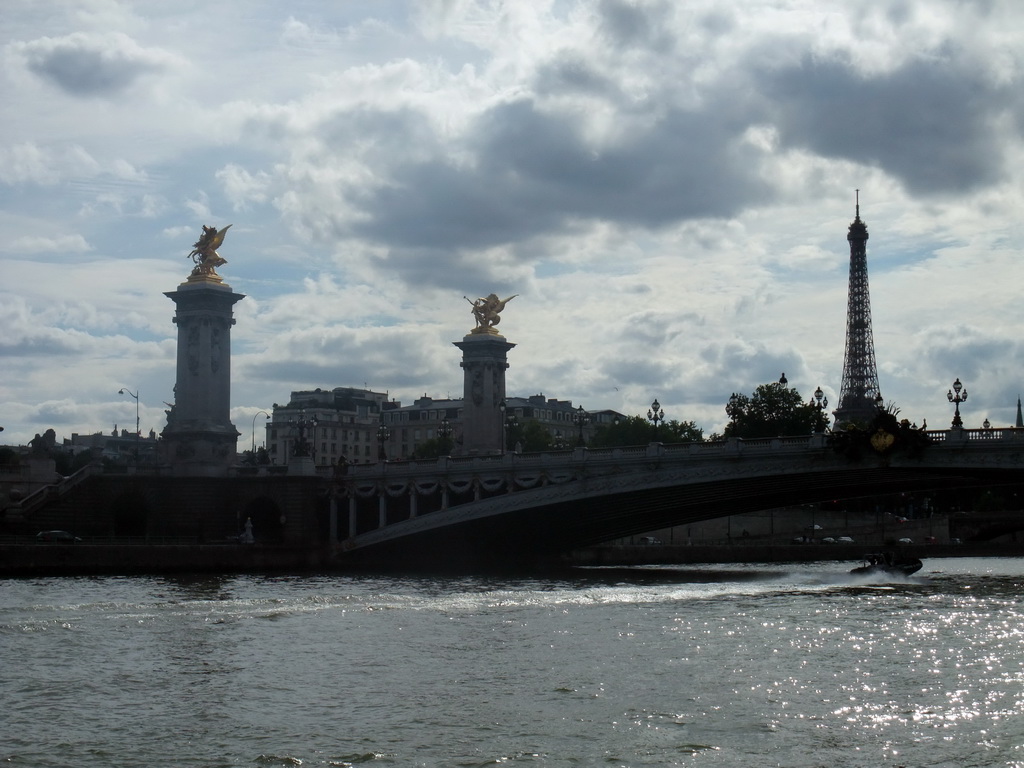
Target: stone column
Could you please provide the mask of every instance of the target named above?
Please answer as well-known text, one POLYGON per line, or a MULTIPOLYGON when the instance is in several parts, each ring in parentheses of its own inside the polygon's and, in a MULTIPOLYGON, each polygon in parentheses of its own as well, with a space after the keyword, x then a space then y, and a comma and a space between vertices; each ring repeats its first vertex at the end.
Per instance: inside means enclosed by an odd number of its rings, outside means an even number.
POLYGON ((218 278, 194 274, 175 291, 165 293, 176 305, 175 323, 178 327, 177 376, 174 391, 174 404, 168 412, 168 422, 162 433, 164 441, 164 460, 171 464, 176 473, 188 475, 226 475, 227 468, 235 463, 239 433, 229 418, 231 376, 230 328, 235 323, 231 307, 245 296, 236 293, 218 278))
POLYGON ((486 330, 490 332, 473 332, 464 337, 463 341, 453 343, 464 352, 461 366, 464 370, 464 395, 462 421, 462 454, 498 454, 502 452, 502 415, 498 404, 505 399, 505 372, 508 368, 507 352, 516 346, 491 329, 486 330))

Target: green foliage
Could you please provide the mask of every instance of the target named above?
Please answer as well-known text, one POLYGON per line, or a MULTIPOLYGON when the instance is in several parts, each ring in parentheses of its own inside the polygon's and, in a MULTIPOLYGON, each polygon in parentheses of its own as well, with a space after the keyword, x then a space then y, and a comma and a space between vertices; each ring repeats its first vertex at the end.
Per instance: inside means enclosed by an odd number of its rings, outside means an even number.
POLYGON ((442 452, 441 438, 431 438, 417 445, 412 454, 411 458, 414 460, 433 460, 444 454, 442 452))
POLYGON ((427 440, 417 445, 412 454, 411 459, 416 460, 431 460, 439 458, 441 456, 450 456, 453 452, 455 444, 455 440, 449 436, 439 436, 427 440))
POLYGON ((516 428, 517 434, 515 439, 510 442, 513 449, 516 444, 520 444, 523 452, 539 452, 552 450, 554 440, 550 432, 541 423, 534 420, 531 420, 516 428))
POLYGON ((731 420, 724 430, 724 436, 749 439, 785 436, 805 435, 824 431, 827 427, 827 416, 815 405, 805 402, 799 392, 778 382, 758 386, 752 396, 734 393, 725 409, 731 420))
POLYGON ((595 433, 590 443, 590 447, 615 447, 645 445, 652 442, 674 443, 681 442, 699 442, 703 440, 703 431, 691 421, 681 422, 674 420, 654 426, 650 421, 639 415, 635 415, 620 420, 616 423, 601 425, 595 433))
POLYGON ((20 464, 20 457, 17 451, 9 447, 0 447, 0 466, 15 467, 20 464))

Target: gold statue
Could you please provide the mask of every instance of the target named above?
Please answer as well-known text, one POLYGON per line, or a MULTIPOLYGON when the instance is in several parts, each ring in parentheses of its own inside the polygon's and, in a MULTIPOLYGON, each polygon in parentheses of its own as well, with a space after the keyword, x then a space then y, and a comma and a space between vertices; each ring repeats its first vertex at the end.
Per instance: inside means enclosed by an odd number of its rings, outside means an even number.
POLYGON ((475 334, 486 333, 497 335, 497 331, 492 329, 500 322, 500 313, 508 302, 518 295, 513 295, 501 301, 496 294, 492 293, 487 298, 479 298, 474 301, 469 300, 467 296, 463 296, 472 306, 472 312, 478 325, 470 332, 475 334))
POLYGON ((227 230, 233 225, 229 224, 219 231, 214 227, 203 226, 203 233, 200 239, 194 244, 194 248, 188 256, 194 260, 195 266, 192 273, 192 277, 211 277, 215 279, 220 279, 216 273, 215 268, 228 262, 217 253, 217 249, 223 243, 227 230))

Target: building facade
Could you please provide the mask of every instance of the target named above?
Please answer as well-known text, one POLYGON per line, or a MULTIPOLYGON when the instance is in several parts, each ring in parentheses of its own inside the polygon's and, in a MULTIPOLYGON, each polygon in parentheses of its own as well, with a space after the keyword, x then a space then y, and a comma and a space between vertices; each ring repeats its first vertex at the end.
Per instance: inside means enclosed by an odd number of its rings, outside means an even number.
MULTIPOLYGON (((589 412, 574 406, 571 400, 560 400, 538 394, 527 397, 509 396, 502 401, 504 407, 499 409, 498 429, 503 431, 506 450, 516 451, 514 436, 529 422, 536 422, 550 435, 553 448, 570 448, 579 444, 582 422, 582 440, 587 444, 599 426, 610 424, 623 415, 610 410, 589 412)), ((462 426, 464 401, 460 398, 437 400, 425 395, 407 406, 397 406, 382 411, 383 438, 382 446, 387 459, 411 459, 417 448, 426 442, 440 438, 450 438, 452 442, 452 456, 464 453, 462 426)))
POLYGON ((273 404, 271 420, 266 423, 266 444, 269 457, 273 464, 286 465, 294 458, 297 446, 319 466, 335 465, 342 461, 349 463, 369 463, 378 461, 380 453, 379 429, 382 422, 381 414, 399 407, 400 403, 389 401, 387 393, 347 387, 339 387, 329 390, 318 389, 292 392, 287 405, 273 404))

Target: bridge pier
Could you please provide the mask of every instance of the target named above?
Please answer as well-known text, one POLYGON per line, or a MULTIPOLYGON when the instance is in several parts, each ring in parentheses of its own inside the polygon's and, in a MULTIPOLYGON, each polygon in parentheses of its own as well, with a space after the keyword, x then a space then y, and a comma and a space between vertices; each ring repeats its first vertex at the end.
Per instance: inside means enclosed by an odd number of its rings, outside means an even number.
POLYGON ((357 513, 357 500, 354 495, 350 495, 349 498, 348 531, 348 538, 353 538, 357 535, 358 529, 357 522, 358 518, 357 513))

